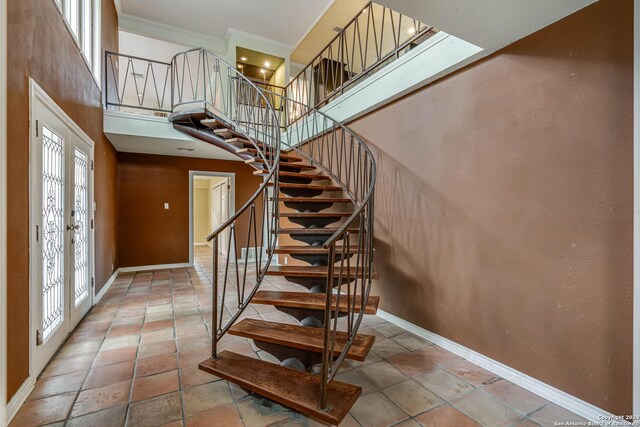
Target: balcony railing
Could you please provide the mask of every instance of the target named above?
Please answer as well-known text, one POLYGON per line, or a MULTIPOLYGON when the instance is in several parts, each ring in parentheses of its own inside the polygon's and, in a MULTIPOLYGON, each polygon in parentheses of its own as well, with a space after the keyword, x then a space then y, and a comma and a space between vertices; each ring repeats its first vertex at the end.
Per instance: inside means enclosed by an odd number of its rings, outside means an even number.
POLYGON ((363 78, 370 75, 401 56, 436 33, 434 28, 380 5, 369 2, 327 45, 286 87, 286 96, 300 104, 313 106, 319 108, 347 90, 352 85, 363 78))
POLYGON ((105 52, 105 108, 111 110, 145 112, 156 115, 168 115, 171 111, 172 94, 171 77, 171 64, 166 62, 158 61, 112 52, 105 52))

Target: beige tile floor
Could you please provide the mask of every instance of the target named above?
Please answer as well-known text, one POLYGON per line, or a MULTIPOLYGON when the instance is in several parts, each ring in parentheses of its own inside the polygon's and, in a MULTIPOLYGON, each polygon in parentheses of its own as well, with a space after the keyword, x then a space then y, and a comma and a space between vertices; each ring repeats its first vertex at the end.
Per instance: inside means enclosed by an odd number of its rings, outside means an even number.
MULTIPOLYGON (((11 426, 180 426, 305 426, 319 424, 277 405, 267 407, 261 399, 250 396, 234 385, 198 370, 197 364, 209 356, 211 270, 210 249, 196 246, 196 267, 188 268, 121 274, 103 299, 82 322, 44 372, 33 391, 12 422, 11 426)), ((348 362, 338 375, 338 379, 361 386, 364 392, 342 425, 370 427, 397 426, 552 426, 555 421, 584 421, 579 417, 376 316, 366 316, 361 332, 377 336, 373 349, 365 362, 348 362)), ((273 359, 244 338, 225 337, 221 348, 269 360, 273 359)), ((268 306, 255 306, 247 308, 247 316, 275 321, 292 321, 288 316, 268 306)), ((296 287, 284 281, 271 279, 263 285, 268 289, 292 289, 296 287)))

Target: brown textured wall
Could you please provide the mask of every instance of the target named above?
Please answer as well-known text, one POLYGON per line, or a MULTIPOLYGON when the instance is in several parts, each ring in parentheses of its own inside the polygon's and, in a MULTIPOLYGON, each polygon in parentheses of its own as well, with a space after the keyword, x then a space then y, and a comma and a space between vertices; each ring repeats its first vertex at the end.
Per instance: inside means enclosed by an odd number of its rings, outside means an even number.
MULTIPOLYGON (((95 186, 95 198, 97 209, 95 215, 95 248, 96 252, 95 271, 96 278, 95 283, 95 290, 96 294, 101 290, 113 273, 119 267, 117 240, 117 151, 101 131, 102 143, 97 145, 94 151, 95 161, 95 170, 94 174, 95 186)), ((113 1, 102 1, 102 35, 103 51, 118 51, 118 28, 117 13, 113 1)), ((102 123, 102 115, 99 122, 102 123)))
MULTIPOLYGON (((254 169, 239 161, 230 161, 180 157, 125 153, 118 153, 119 233, 119 246, 120 266, 125 267, 163 264, 184 263, 189 261, 189 171, 210 171, 235 173, 236 192, 235 197, 235 205, 238 210, 259 187, 262 179, 253 175, 254 169), (164 202, 170 203, 170 210, 164 210, 164 202)), ((238 236, 245 236, 246 220, 238 225, 238 236)))
MULTIPOLYGON (((8 255, 8 332, 7 336, 8 352, 8 399, 14 394, 28 376, 29 330, 29 209, 29 89, 28 77, 32 77, 95 142, 95 195, 98 209, 96 215, 96 280, 99 285, 102 278, 110 276, 111 264, 105 265, 105 260, 116 260, 115 218, 112 206, 115 202, 116 168, 114 149, 103 134, 101 99, 100 91, 52 0, 23 0, 9 2, 8 7, 8 141, 8 240, 12 243, 8 255)), ((103 31, 106 36, 104 48, 117 49, 117 18, 112 1, 103 1, 103 31)))
POLYGON ((379 173, 376 197, 377 267, 382 277, 373 290, 381 296, 381 308, 616 414, 631 414, 632 322, 633 50, 632 0, 603 0, 483 60, 352 123, 352 127, 375 146, 379 173))

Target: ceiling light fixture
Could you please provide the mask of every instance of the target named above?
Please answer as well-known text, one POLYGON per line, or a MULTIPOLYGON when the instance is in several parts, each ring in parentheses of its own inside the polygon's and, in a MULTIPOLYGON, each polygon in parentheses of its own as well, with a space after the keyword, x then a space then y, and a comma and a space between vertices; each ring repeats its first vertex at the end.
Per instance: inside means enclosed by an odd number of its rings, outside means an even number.
POLYGON ((242 70, 243 66, 242 64, 238 64, 237 66, 240 70, 241 68, 242 70))
POLYGON ((416 31, 415 27, 411 27, 409 28, 408 28, 407 32, 409 35, 413 35, 417 32, 416 31))
POLYGON ((266 71, 265 69, 261 69, 260 71, 263 75, 264 73, 265 75, 266 71))
POLYGON ((266 61, 265 60, 264 66, 268 68, 269 67, 271 66, 270 62, 266 61))
POLYGON ((247 58, 243 56, 243 57, 240 58, 241 61, 247 61, 247 58))

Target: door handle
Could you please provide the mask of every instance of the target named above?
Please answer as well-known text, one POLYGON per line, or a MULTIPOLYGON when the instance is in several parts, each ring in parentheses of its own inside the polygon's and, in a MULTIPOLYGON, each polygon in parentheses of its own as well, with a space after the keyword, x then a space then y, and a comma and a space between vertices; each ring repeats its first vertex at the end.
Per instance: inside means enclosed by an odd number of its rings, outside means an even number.
POLYGON ((80 229, 82 227, 78 224, 74 225, 67 225, 66 228, 67 231, 73 230, 76 231, 80 229))

